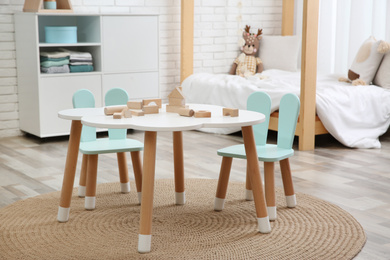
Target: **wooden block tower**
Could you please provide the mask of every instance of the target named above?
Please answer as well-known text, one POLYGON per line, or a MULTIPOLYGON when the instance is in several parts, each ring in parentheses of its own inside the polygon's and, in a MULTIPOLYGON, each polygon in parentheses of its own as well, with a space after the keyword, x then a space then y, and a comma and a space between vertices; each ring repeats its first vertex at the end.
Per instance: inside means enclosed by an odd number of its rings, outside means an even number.
POLYGON ((166 105, 166 111, 169 112, 179 113, 180 109, 184 108, 188 108, 189 107, 185 105, 185 98, 182 92, 179 87, 176 87, 168 96, 169 103, 170 104, 166 105))

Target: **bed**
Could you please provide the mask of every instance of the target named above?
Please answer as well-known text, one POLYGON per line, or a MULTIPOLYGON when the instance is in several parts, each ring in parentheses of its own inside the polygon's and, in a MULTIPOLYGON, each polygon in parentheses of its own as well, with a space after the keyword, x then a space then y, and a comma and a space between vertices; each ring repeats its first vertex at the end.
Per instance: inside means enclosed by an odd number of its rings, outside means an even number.
MULTIPOLYGON (((321 75, 317 77, 317 52, 318 28, 319 0, 303 0, 301 54, 301 67, 299 72, 291 73, 286 73, 282 71, 269 70, 262 72, 268 79, 262 80, 258 77, 246 79, 228 75, 210 75, 205 74, 193 75, 193 37, 194 15, 194 0, 181 0, 181 80, 183 89, 187 102, 216 104, 229 107, 245 108, 246 99, 251 91, 262 90, 266 89, 266 85, 274 85, 279 81, 289 81, 279 87, 285 90, 268 89, 266 92, 272 96, 273 102, 273 110, 276 111, 281 95, 286 92, 286 88, 300 96, 301 106, 299 119, 296 134, 299 138, 299 150, 313 150, 315 146, 315 135, 329 133, 346 146, 360 148, 380 148, 378 137, 388 130, 389 124, 389 90, 384 89, 377 86, 353 86, 338 81, 335 75, 321 75), (221 82, 227 82, 232 86, 238 85, 227 91, 221 82), (219 100, 223 93, 234 92, 223 100, 219 100), (204 97, 206 93, 215 92, 202 98, 199 94, 201 90, 204 97), (349 98, 358 101, 346 103, 349 98), (216 84, 211 86, 211 80, 216 84), (240 97, 239 101, 234 99, 240 97), (373 122, 373 118, 378 121, 373 122), (370 95, 372 99, 368 100, 370 95)), ((294 29, 294 0, 282 0, 282 35, 286 36, 293 35, 294 29)), ((277 111, 271 115, 270 130, 277 130, 277 111)))
MULTIPOLYGON (((379 136, 386 132, 390 124, 390 90, 375 85, 363 86, 354 86, 348 83, 338 81, 339 75, 334 74, 324 75, 317 75, 316 108, 317 115, 328 132, 340 142, 346 146, 356 148, 380 148, 379 136)), ((272 100, 271 112, 277 111, 282 96, 286 93, 292 93, 300 95, 300 82, 301 72, 292 72, 280 70, 266 70, 259 74, 246 78, 231 75, 202 73, 194 74, 186 78, 182 84, 183 93, 188 103, 195 103, 214 104, 226 107, 245 109, 247 97, 255 91, 263 91, 269 94, 272 100)), ((203 129, 203 131, 216 133, 227 134, 239 131, 239 129, 229 128, 227 129, 203 129)))

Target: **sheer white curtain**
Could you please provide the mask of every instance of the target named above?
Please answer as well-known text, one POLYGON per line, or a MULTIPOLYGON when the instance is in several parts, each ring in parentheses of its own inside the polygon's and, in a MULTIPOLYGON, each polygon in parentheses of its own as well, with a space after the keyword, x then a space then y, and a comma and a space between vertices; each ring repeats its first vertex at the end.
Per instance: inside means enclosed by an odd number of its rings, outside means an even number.
MULTIPOLYGON (((390 42, 390 0, 320 0, 318 51, 318 72, 346 74, 360 46, 368 37, 372 35, 378 40, 385 40, 390 42)), ((301 35, 302 29, 302 12, 303 0, 296 0, 296 14, 295 27, 297 35, 301 35)))

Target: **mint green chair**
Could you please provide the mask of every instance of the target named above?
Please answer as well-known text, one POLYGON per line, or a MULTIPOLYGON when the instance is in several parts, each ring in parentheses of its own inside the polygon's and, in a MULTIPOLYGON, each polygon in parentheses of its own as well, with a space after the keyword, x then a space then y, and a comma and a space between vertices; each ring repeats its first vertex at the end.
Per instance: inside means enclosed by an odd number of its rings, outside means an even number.
MULTIPOLYGON (((111 153, 116 153, 117 155, 120 179, 121 192, 126 193, 130 191, 126 153, 131 152, 132 161, 139 202, 141 197, 142 167, 140 153, 143 149, 143 143, 132 139, 127 139, 127 129, 108 129, 109 138, 96 138, 96 128, 87 126, 83 126, 82 130, 80 146, 80 152, 83 153, 82 169, 80 179, 80 187, 86 186, 85 193, 85 209, 95 209, 98 158, 98 154, 111 153)), ((119 88, 109 89, 105 96, 105 103, 107 106, 114 105, 126 105, 129 98, 126 91, 119 88)), ((94 107, 95 104, 93 95, 89 90, 83 89, 76 92, 73 97, 73 105, 75 108, 88 107, 94 107)), ((79 194, 79 196, 84 194, 79 194)))
MULTIPOLYGON (((266 144, 271 103, 270 97, 266 93, 256 92, 249 96, 247 103, 247 109, 263 113, 266 117, 265 122, 258 125, 254 126, 254 133, 259 161, 264 161, 264 171, 265 193, 267 205, 267 209, 270 220, 274 220, 277 218, 276 213, 275 191, 274 178, 274 163, 279 161, 287 205, 287 207, 292 208, 296 206, 296 197, 294 191, 290 168, 289 159, 295 152, 292 148, 300 106, 299 98, 294 94, 289 93, 284 95, 281 100, 279 110, 279 121, 278 129, 277 144, 266 144)), ((231 166, 232 159, 237 158, 246 159, 245 149, 244 145, 236 145, 218 150, 218 155, 223 156, 214 209, 219 210, 223 209, 231 166)), ((246 198, 249 201, 252 197, 251 187, 249 177, 247 171, 246 198)))

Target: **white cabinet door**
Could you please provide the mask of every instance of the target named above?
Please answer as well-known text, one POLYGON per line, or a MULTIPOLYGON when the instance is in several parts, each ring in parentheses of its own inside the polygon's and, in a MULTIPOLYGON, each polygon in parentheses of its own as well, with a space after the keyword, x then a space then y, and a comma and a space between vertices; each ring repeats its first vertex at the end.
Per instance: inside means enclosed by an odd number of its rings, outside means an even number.
POLYGON ((102 22, 103 64, 103 68, 104 72, 121 72, 158 71, 158 16, 104 16, 102 22))
POLYGON ((88 89, 94 94, 95 100, 95 106, 98 107, 102 106, 101 85, 101 75, 78 75, 70 77, 69 75, 59 76, 42 77, 39 92, 40 116, 40 137, 45 137, 69 134, 71 121, 58 118, 58 111, 73 108, 72 101, 73 94, 80 89, 88 89))
POLYGON ((111 74, 103 75, 103 96, 109 89, 118 87, 125 89, 128 93, 130 99, 134 99, 155 98, 159 97, 158 82, 158 72, 145 72, 143 73, 133 73, 115 74, 111 74))

